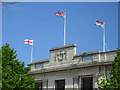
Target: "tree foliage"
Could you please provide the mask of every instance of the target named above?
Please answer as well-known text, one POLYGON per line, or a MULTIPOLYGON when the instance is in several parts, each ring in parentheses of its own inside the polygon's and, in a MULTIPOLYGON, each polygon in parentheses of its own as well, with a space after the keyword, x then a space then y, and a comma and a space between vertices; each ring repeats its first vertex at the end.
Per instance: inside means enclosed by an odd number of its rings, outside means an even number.
POLYGON ((116 57, 115 55, 115 60, 113 61, 112 66, 110 73, 110 79, 108 79, 107 75, 103 74, 101 77, 100 79, 99 77, 97 84, 98 82, 98 88, 105 88, 103 89, 111 88, 115 88, 113 89, 118 88, 120 89, 120 51, 118 48, 116 53, 117 55, 116 57))
POLYGON ((13 48, 12 50, 9 46, 9 44, 5 44, 7 45, 3 45, 2 48, 2 89, 3 89, 7 90, 8 88, 13 89, 21 89, 30 88, 34 88, 34 77, 30 76, 27 76, 26 74, 30 69, 29 67, 25 67, 25 66, 24 62, 17 61, 19 60, 17 58, 16 60, 17 53, 16 55, 16 50, 15 52, 13 48))

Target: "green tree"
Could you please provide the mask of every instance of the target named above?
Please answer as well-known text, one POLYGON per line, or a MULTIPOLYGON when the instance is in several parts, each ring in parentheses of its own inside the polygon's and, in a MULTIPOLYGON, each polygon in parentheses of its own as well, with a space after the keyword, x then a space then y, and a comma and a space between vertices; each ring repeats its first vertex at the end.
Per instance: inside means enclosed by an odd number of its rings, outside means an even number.
POLYGON ((98 88, 104 88, 105 89, 110 88, 115 89, 116 88, 120 88, 120 51, 118 48, 116 53, 117 55, 116 57, 115 55, 115 60, 113 61, 112 66, 110 73, 110 79, 108 79, 107 75, 103 74, 102 75, 100 79, 99 77, 97 84, 98 82, 98 88))
POLYGON ((112 88, 120 88, 120 50, 118 48, 117 55, 116 57, 115 55, 115 61, 114 59, 113 63, 110 74, 112 76, 110 77, 112 88))
POLYGON ((8 88, 15 89, 21 89, 30 88, 34 88, 35 84, 34 86, 34 77, 30 76, 26 76, 28 75, 26 74, 30 69, 29 67, 25 67, 25 66, 24 62, 17 61, 19 60, 17 58, 16 60, 17 53, 16 55, 16 50, 15 52, 13 48, 12 50, 9 46, 9 44, 5 44, 7 45, 3 45, 2 48, 2 89, 3 89, 7 90, 8 88))

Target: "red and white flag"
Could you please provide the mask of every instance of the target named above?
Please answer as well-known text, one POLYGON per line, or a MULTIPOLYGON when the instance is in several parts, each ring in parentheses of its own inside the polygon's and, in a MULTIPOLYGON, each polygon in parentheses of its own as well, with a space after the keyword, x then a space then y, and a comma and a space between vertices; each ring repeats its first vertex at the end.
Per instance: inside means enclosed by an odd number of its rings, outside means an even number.
POLYGON ((65 13, 57 11, 56 11, 55 15, 60 16, 64 18, 65 17, 65 13))
POLYGON ((95 25, 99 26, 103 28, 104 28, 104 23, 97 20, 96 19, 95 25))
POLYGON ((24 41, 24 45, 25 44, 33 45, 33 40, 25 39, 24 41))

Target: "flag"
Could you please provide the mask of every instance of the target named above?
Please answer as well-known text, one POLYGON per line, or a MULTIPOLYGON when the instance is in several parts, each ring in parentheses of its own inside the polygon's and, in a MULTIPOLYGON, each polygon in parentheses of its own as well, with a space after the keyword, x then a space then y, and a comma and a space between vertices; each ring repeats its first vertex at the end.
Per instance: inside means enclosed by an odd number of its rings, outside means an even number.
POLYGON ((24 42, 26 44, 33 45, 33 40, 25 39, 24 42))
POLYGON ((95 25, 99 26, 103 28, 104 28, 104 23, 97 20, 96 19, 95 25))
POLYGON ((60 16, 64 18, 65 17, 65 13, 57 11, 56 11, 55 15, 60 16))

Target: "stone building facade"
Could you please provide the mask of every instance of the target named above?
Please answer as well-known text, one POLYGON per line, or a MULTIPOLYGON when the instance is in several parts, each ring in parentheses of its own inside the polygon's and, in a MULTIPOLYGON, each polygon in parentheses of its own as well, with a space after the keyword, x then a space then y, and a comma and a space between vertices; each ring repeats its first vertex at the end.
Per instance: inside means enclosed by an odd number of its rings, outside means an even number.
POLYGON ((76 54, 76 44, 72 44, 72 45, 63 46, 50 49, 50 58, 46 60, 42 60, 34 62, 33 62, 27 66, 31 67, 31 71, 28 72, 28 75, 35 76, 36 88, 42 88, 50 90, 49 89, 51 88, 57 90, 64 90, 68 88, 77 89, 77 88, 81 88, 85 90, 87 88, 91 89, 99 87, 97 85, 97 80, 102 73, 108 74, 108 77, 111 68, 112 62, 114 59, 115 54, 116 56, 116 51, 103 52, 97 51, 89 52, 78 54, 76 54))

